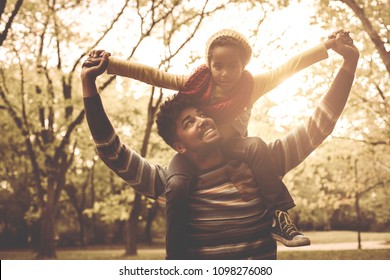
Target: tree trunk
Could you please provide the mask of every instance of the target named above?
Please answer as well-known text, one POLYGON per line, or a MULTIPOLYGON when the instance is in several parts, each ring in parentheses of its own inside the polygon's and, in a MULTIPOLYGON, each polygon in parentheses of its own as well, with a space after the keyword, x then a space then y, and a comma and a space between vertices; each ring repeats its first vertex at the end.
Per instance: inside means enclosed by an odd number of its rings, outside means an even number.
POLYGON ((10 245, 10 241, 9 239, 10 235, 9 233, 8 218, 8 214, 7 207, 0 206, 0 212, 3 219, 2 218, 3 227, 2 231, 0 235, 0 245, 3 244, 6 249, 9 243, 10 245))
POLYGON ((146 224, 144 234, 144 238, 145 242, 149 244, 150 246, 153 242, 152 235, 152 230, 151 232, 152 226, 152 224, 157 213, 158 207, 158 203, 156 202, 154 202, 148 212, 146 224))
POLYGON ((361 240, 361 225, 360 227, 361 221, 360 209, 359 200, 359 194, 360 193, 356 192, 355 197, 355 207, 357 218, 357 222, 358 244, 358 248, 359 250, 362 249, 361 240))
POLYGON ((79 227, 79 241, 81 246, 85 246, 86 245, 85 230, 85 224, 83 216, 82 210, 77 212, 79 227))
POLYGON ((65 181, 65 176, 67 168, 66 156, 64 153, 62 156, 62 161, 58 164, 53 164, 51 168, 47 168, 48 174, 46 201, 42 206, 40 233, 40 238, 38 250, 37 259, 56 259, 56 251, 55 228, 55 220, 60 193, 64 185, 65 181))
POLYGON ((57 259, 56 253, 55 246, 55 215, 54 210, 51 203, 48 202, 42 210, 40 222, 40 237, 36 259, 57 259))
MULTIPOLYGON (((91 200, 90 204, 92 208, 96 200, 95 186, 94 173, 95 175, 94 171, 95 165, 93 165, 91 172, 91 179, 90 177, 91 183, 91 200)), ((97 227, 96 216, 94 212, 92 215, 92 227, 91 225, 92 231, 92 241, 94 244, 98 243, 97 235, 96 230, 97 232, 97 227)))
POLYGON ((128 256, 133 256, 137 255, 137 244, 138 222, 138 217, 139 217, 141 213, 142 207, 141 195, 137 193, 136 193, 133 206, 131 211, 130 216, 126 224, 125 233, 125 255, 128 256))
POLYGON ((360 195, 358 189, 358 175, 357 164, 358 160, 356 158, 355 160, 354 166, 355 184, 355 208, 357 219, 357 224, 358 242, 358 247, 359 251, 362 247, 361 244, 361 225, 360 227, 361 218, 360 214, 359 195, 360 195))

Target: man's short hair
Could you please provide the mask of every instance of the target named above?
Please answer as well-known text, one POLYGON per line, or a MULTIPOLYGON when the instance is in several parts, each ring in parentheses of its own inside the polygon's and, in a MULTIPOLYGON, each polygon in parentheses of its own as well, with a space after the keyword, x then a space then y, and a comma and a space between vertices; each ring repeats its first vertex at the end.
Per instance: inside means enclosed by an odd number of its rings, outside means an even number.
POLYGON ((168 97, 166 101, 160 106, 160 110, 157 115, 156 121, 158 133, 163 139, 166 143, 172 147, 177 140, 176 129, 176 121, 183 110, 192 107, 199 108, 199 104, 193 96, 182 94, 176 94, 171 97, 168 97))

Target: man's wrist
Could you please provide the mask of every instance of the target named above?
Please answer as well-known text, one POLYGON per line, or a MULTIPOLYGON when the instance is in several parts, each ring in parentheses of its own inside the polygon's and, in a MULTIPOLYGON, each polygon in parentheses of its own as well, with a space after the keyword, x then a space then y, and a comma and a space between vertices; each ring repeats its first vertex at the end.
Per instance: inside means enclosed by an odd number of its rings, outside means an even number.
POLYGON ((90 82, 94 83, 96 81, 96 77, 95 77, 89 73, 82 72, 80 76, 83 83, 85 82, 86 83, 92 83, 90 82))
POLYGON ((81 78, 82 85, 83 91, 83 97, 89 97, 93 96, 98 95, 98 94, 95 81, 96 81, 96 77, 92 77, 89 75, 83 75, 82 73, 81 78))
POLYGON ((342 68, 353 75, 355 75, 356 70, 358 62, 358 59, 354 58, 347 58, 346 60, 345 58, 342 67, 342 68))

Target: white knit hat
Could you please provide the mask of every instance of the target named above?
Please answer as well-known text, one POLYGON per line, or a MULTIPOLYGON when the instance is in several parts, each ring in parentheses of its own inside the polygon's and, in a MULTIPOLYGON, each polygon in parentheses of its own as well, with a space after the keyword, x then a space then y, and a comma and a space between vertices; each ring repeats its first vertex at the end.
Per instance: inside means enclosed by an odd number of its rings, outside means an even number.
POLYGON ((249 62, 251 58, 252 54, 252 49, 249 43, 245 37, 240 33, 234 30, 230 29, 222 29, 211 36, 208 40, 206 44, 205 57, 207 65, 209 65, 209 61, 208 60, 210 47, 214 41, 218 38, 223 37, 230 37, 240 43, 244 52, 244 59, 243 63, 245 67, 249 62))

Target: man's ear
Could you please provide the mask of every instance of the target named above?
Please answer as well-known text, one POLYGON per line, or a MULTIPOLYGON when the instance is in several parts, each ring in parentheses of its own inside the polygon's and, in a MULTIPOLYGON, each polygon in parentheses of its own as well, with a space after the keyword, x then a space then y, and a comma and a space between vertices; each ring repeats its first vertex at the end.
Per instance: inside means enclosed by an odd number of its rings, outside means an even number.
POLYGON ((186 148, 179 142, 174 142, 176 143, 172 143, 174 144, 172 145, 174 149, 175 150, 180 154, 182 154, 186 152, 186 148))

